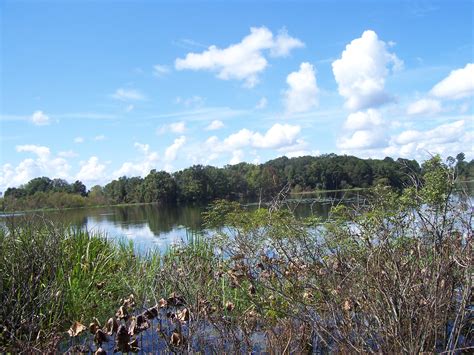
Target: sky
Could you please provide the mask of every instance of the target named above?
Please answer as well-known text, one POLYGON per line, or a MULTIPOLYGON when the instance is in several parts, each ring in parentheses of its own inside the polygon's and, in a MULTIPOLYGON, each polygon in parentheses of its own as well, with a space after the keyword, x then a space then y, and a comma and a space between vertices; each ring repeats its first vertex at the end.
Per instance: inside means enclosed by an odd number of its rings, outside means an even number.
POLYGON ((23 184, 37 176, 82 181, 89 187, 123 176, 146 176, 151 169, 175 171, 197 164, 220 166, 242 162, 259 163, 284 155, 291 157, 332 153, 353 155, 364 158, 403 157, 423 161, 436 153, 446 158, 463 151, 468 159, 474 158, 474 97, 473 1, 444 1, 168 1, 4 1, 0 2, 0 191, 23 184))

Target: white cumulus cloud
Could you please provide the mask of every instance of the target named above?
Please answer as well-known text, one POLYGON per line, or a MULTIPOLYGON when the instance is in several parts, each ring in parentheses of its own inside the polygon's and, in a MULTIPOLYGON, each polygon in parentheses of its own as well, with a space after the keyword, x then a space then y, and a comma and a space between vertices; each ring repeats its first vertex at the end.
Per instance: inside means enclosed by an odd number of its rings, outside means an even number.
POLYGON ((223 144, 223 149, 233 150, 237 148, 248 147, 267 149, 274 149, 292 145, 296 142, 298 136, 301 130, 301 127, 297 125, 281 124, 275 124, 263 134, 249 130, 245 128, 231 135, 224 139, 223 144))
POLYGON ((175 64, 176 70, 206 70, 216 72, 219 79, 226 80, 234 79, 243 81, 247 87, 254 87, 259 81, 258 74, 265 70, 268 64, 264 51, 270 51, 270 56, 285 56, 289 54, 292 49, 300 47, 304 45, 301 41, 288 35, 286 30, 281 31, 275 38, 272 32, 265 27, 252 27, 249 34, 238 43, 234 44, 222 49, 214 45, 211 46, 206 50, 200 53, 189 53, 183 58, 176 59, 175 64))
POLYGON ((69 175, 70 166, 66 159, 60 156, 54 156, 48 147, 31 144, 26 145, 20 145, 16 146, 16 151, 20 153, 29 153, 33 154, 33 158, 27 158, 19 162, 16 167, 9 163, 2 165, 0 172, 0 191, 4 191, 8 187, 18 186, 25 183, 34 178, 40 176, 47 176, 51 178, 60 178, 67 179, 69 175))
POLYGON ((289 87, 285 94, 284 102, 288 113, 303 112, 307 111, 317 104, 317 98, 318 90, 314 68, 310 63, 305 62, 301 63, 299 71, 293 72, 288 75, 286 80, 289 87))
POLYGON ((252 145, 256 148, 278 148, 291 145, 295 143, 298 136, 302 128, 298 125, 283 124, 274 124, 263 136, 259 133, 255 133, 252 138, 252 145))
POLYGON ((383 122, 382 118, 378 110, 373 109, 369 109, 366 111, 360 111, 353 113, 349 114, 344 124, 344 129, 353 131, 358 130, 370 129, 381 125, 383 122))
POLYGON ((239 163, 243 161, 244 156, 244 152, 241 150, 236 150, 232 152, 232 156, 229 162, 229 164, 234 165, 239 163))
POLYGON ((337 139, 336 144, 339 149, 346 153, 356 150, 364 150, 378 148, 386 145, 386 130, 384 126, 384 121, 379 111, 375 109, 369 109, 365 111, 360 111, 349 114, 343 126, 345 131, 343 135, 337 139))
POLYGON ((16 151, 19 152, 30 152, 38 156, 39 159, 46 160, 50 155, 50 150, 48 147, 29 144, 31 145, 22 145, 16 146, 16 151))
POLYGON ((224 127, 224 123, 222 121, 218 120, 213 120, 205 129, 209 131, 216 130, 220 129, 224 127))
POLYGON ((450 155, 455 157, 459 152, 463 152, 472 157, 474 153, 473 141, 474 137, 472 126, 462 119, 453 122, 442 124, 431 129, 427 130, 415 130, 413 129, 404 131, 392 137, 389 145, 384 151, 385 155, 408 157, 418 159, 425 159, 434 154, 439 154, 445 158, 450 155))
POLYGON ((178 152, 185 143, 186 141, 186 137, 184 136, 180 136, 174 140, 173 144, 166 148, 164 157, 167 162, 171 162, 175 160, 177 156, 178 152))
POLYGON ((435 97, 443 99, 459 99, 471 96, 474 94, 474 63, 469 63, 463 68, 454 70, 444 79, 438 83, 431 89, 430 93, 435 97))
POLYGON ((78 156, 79 155, 75 152, 71 150, 67 150, 69 151, 60 151, 58 154, 58 156, 65 158, 74 158, 78 156))
POLYGON ((366 130, 358 130, 348 136, 343 137, 337 141, 337 146, 344 151, 356 150, 360 150, 371 149, 381 147, 385 144, 386 141, 384 135, 380 131, 366 130))
POLYGON ((424 98, 416 101, 412 103, 408 106, 406 111, 408 115, 433 115, 442 112, 442 107, 440 102, 436 100, 424 98))
POLYGON ((150 150, 150 146, 147 144, 143 144, 138 142, 134 142, 134 147, 142 153, 142 157, 134 162, 124 162, 120 168, 113 172, 113 176, 116 178, 123 176, 139 176, 143 177, 147 175, 150 171, 156 167, 159 161, 159 157, 158 153, 150 150))
POLYGON ((87 161, 79 163, 81 167, 75 178, 79 180, 90 186, 98 183, 103 183, 106 176, 105 172, 106 168, 105 164, 100 163, 98 156, 91 156, 87 161))
POLYGON ((49 125, 51 120, 50 121, 50 117, 45 114, 40 110, 38 110, 33 113, 31 117, 31 122, 35 125, 39 125, 37 126, 44 125, 49 125))
POLYGON ((306 147, 306 143, 299 136, 302 128, 298 125, 282 124, 276 123, 266 131, 262 132, 255 131, 244 128, 220 140, 217 136, 211 136, 202 144, 197 152, 191 155, 191 159, 196 163, 203 163, 207 164, 216 159, 223 154, 232 153, 230 160, 233 164, 241 161, 246 153, 245 150, 251 150, 255 156, 258 149, 274 149, 281 152, 301 150, 306 147))
POLYGON ((283 28, 278 33, 274 41, 273 45, 270 49, 270 55, 274 57, 283 57, 288 56, 293 49, 297 48, 301 48, 306 45, 300 40, 289 35, 287 29, 283 28))
POLYGON ((396 70, 402 67, 403 63, 395 54, 388 51, 388 47, 386 43, 378 38, 377 34, 373 31, 367 29, 360 38, 355 39, 347 45, 340 58, 332 63, 332 68, 338 87, 339 94, 346 99, 346 106, 351 110, 355 111, 366 108, 375 107, 391 100, 390 96, 385 91, 385 81, 390 69, 396 70))

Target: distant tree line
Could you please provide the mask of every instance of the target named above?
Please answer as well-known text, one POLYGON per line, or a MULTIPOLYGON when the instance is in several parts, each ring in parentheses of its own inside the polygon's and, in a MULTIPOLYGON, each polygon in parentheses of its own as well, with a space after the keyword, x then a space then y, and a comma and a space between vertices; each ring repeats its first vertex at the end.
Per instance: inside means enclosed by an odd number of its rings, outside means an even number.
MULTIPOLYGON (((401 190, 422 176, 423 168, 416 160, 386 158, 382 159, 361 159, 353 156, 329 154, 316 157, 308 156, 293 158, 281 157, 262 164, 241 163, 220 168, 209 166, 196 165, 174 173, 152 170, 145 178, 124 176, 112 181, 104 186, 94 185, 89 191, 80 180, 70 184, 66 180, 41 177, 33 179, 26 184, 16 188, 7 188, 2 203, 4 210, 39 208, 78 207, 88 205, 143 203, 161 203, 192 202, 203 203, 217 199, 244 199, 267 198, 273 196, 285 186, 289 186, 293 192, 321 190, 334 190, 356 188, 366 188, 381 184, 401 190)), ((446 161, 455 167, 460 180, 468 180, 474 176, 474 161, 466 162, 464 153, 459 153, 456 158, 450 157, 446 161)))

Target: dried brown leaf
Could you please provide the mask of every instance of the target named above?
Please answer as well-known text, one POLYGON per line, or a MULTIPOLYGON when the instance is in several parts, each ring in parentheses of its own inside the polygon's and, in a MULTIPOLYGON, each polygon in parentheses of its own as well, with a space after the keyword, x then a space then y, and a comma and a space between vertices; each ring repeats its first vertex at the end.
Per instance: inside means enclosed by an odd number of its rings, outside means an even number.
POLYGON ((177 332, 178 331, 174 331, 171 336, 170 340, 170 344, 176 347, 177 347, 183 344, 184 340, 184 338, 182 334, 177 332))
POLYGON ((187 308, 183 308, 185 309, 180 310, 177 312, 177 316, 178 320, 182 322, 183 323, 188 322, 190 318, 190 314, 188 309, 187 308))
POLYGON ((128 317, 128 312, 125 306, 120 306, 116 313, 116 317, 120 320, 125 319, 128 317))
POLYGON ((143 331, 149 328, 150 327, 150 323, 143 314, 141 314, 136 317, 132 317, 132 320, 130 324, 129 329, 128 331, 131 336, 138 334, 143 331))
POLYGON ((128 298, 124 300, 122 305, 127 308, 131 308, 135 307, 136 304, 134 295, 132 294, 130 294, 128 298))
POLYGON ((161 298, 158 302, 158 304, 159 308, 163 308, 167 307, 168 303, 167 302, 164 298, 161 298))
POLYGON ((79 322, 75 321, 68 331, 68 333, 71 337, 75 337, 87 329, 87 327, 79 322))
POLYGON ((112 335, 117 332, 119 325, 119 323, 115 317, 111 317, 107 322, 105 326, 106 333, 109 335, 112 335))
POLYGON ((89 326, 89 330, 91 334, 96 334, 97 330, 100 329, 99 325, 95 322, 91 322, 89 326))

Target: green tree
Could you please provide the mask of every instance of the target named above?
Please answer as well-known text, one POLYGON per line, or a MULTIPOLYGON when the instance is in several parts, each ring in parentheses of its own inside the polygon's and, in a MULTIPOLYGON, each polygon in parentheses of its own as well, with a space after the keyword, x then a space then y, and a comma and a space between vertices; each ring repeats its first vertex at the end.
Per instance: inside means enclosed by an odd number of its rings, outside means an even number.
POLYGON ((72 184, 71 188, 71 192, 75 194, 78 194, 82 196, 87 196, 87 189, 86 187, 81 181, 77 180, 72 184))
POLYGON ((30 180, 25 186, 25 188, 27 195, 33 195, 38 192, 47 192, 51 190, 53 186, 52 184, 52 180, 47 177, 40 177, 30 180))
POLYGON ((176 183, 172 176, 165 171, 161 171, 157 172, 154 168, 145 178, 142 185, 142 194, 144 202, 176 202, 176 183))

